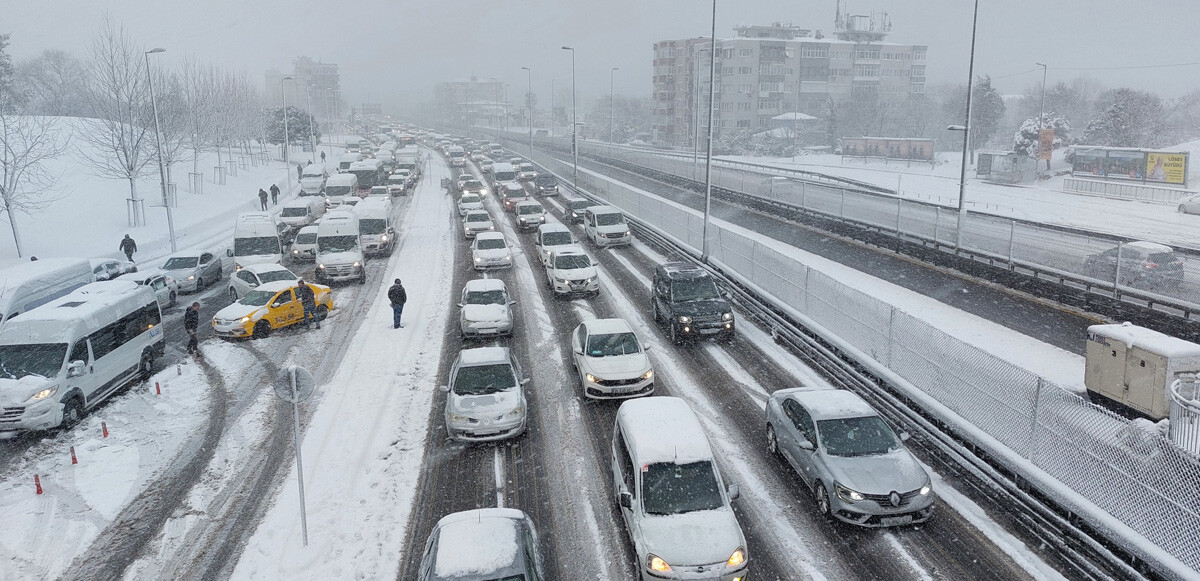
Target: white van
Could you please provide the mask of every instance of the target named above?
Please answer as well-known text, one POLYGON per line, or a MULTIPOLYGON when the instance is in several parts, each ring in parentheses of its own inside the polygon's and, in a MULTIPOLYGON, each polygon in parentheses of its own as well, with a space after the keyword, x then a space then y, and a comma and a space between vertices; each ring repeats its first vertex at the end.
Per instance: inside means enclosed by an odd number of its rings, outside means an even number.
POLYGON ((48 258, 17 265, 0 271, 0 321, 7 322, 19 314, 63 296, 95 280, 90 262, 86 259, 58 258, 48 258))
POLYGON ((301 189, 300 196, 317 196, 321 195, 328 177, 324 164, 316 163, 312 163, 304 167, 301 175, 300 182, 301 189))
POLYGON ((358 181, 356 174, 346 173, 341 173, 336 175, 330 176, 326 182, 325 189, 326 199, 329 207, 334 207, 342 204, 346 199, 357 195, 358 181))
POLYGON ((394 250, 397 242, 392 222, 392 215, 393 205, 390 197, 369 197, 355 206, 355 212, 359 219, 360 239, 364 253, 373 253, 390 256, 394 250))
POLYGON ((365 258, 361 248, 359 219, 354 208, 346 208, 328 213, 318 224, 316 263, 317 283, 326 284, 331 281, 357 280, 361 284, 365 284, 365 258))
POLYGON ((466 152, 464 148, 458 145, 447 148, 446 153, 450 167, 465 167, 467 156, 466 152))
POLYGON ((296 230, 313 223, 326 212, 326 205, 323 199, 302 198, 287 202, 282 207, 279 220, 294 230, 296 230))
POLYGON ((721 579, 743 578, 748 562, 745 537, 729 502, 739 496, 738 487, 724 485, 708 439, 695 414, 684 400, 673 397, 651 397, 625 401, 618 409, 611 444, 614 485, 621 513, 636 552, 642 578, 721 579))
POLYGON ((631 233, 621 210, 613 206, 592 206, 585 209, 583 222, 586 236, 598 247, 631 244, 631 233))
POLYGON ((0 328, 0 418, 0 433, 50 429, 59 425, 76 423, 91 409, 106 398, 133 381, 150 376, 155 359, 164 353, 164 336, 159 305, 152 289, 124 280, 91 283, 29 312, 0 328))
POLYGON ((283 263, 283 244, 280 238, 279 228, 273 216, 266 212, 245 212, 238 215, 235 225, 233 247, 226 254, 235 260, 235 270, 239 270, 245 265, 264 263, 283 263))
POLYGON ((498 192, 501 191, 501 184, 505 182, 511 182, 515 183, 517 179, 517 174, 516 170, 511 164, 504 162, 497 162, 492 165, 491 177, 493 190, 498 192))
POLYGON ((339 159, 338 172, 343 173, 349 170, 351 164, 363 159, 363 155, 357 152, 349 152, 342 155, 339 159))

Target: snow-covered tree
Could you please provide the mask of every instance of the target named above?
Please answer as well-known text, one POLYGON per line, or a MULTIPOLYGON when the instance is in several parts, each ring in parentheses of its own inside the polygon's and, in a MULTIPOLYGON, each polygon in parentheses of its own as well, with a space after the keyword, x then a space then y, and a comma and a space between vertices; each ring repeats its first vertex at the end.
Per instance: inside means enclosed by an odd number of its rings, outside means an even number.
POLYGON ((7 48, 10 42, 10 33, 0 34, 0 95, 4 95, 4 99, 3 104, 12 107, 19 105, 23 102, 23 93, 17 89, 15 70, 12 61, 11 56, 8 52, 7 48))
MULTIPOLYGON (((319 125, 311 114, 297 107, 287 106, 287 137, 292 144, 309 142, 310 124, 314 136, 320 137, 319 125)), ((268 143, 275 145, 283 143, 285 136, 283 108, 272 108, 267 120, 266 135, 268 143)))
POLYGON ((1097 114, 1087 125, 1082 142, 1091 145, 1122 147, 1153 147, 1164 145, 1165 112, 1161 98, 1154 94, 1129 88, 1120 88, 1103 93, 1097 100, 1097 114))
POLYGON ((50 49, 38 56, 23 62, 17 68, 18 81, 28 99, 26 111, 32 114, 55 116, 72 116, 81 117, 90 115, 84 84, 86 76, 86 68, 81 60, 62 50, 50 49))
POLYGON ((18 107, 7 104, 5 94, 0 91, 0 209, 6 216, 10 226, 18 256, 24 256, 22 243, 17 224, 17 213, 29 215, 43 209, 55 199, 48 196, 47 192, 56 180, 42 163, 58 156, 67 148, 67 141, 59 135, 57 120, 47 117, 25 115, 18 107))
MULTIPOLYGON (((1040 129, 1055 129, 1053 148, 1057 149, 1071 143, 1071 128, 1069 122, 1063 117, 1056 115, 1051 111, 1040 117, 1036 117, 1025 120, 1014 136, 1014 142, 1013 151, 1037 158, 1040 141, 1040 129)), ((1051 162, 1046 160, 1048 170, 1051 162)))
MULTIPOLYGON (((976 150, 984 147, 995 137, 1005 113, 1005 105, 999 93, 992 85, 990 76, 985 75, 977 78, 972 94, 969 148, 972 160, 976 150)), ((947 93, 947 101, 943 102, 944 111, 954 120, 950 123, 961 125, 965 115, 965 87, 961 87, 947 93)))

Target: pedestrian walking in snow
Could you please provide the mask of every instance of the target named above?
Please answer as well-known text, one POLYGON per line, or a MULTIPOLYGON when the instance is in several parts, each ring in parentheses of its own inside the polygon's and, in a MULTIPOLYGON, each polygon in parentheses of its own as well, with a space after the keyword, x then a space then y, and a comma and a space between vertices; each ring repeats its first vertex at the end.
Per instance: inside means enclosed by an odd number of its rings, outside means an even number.
POLYGON ((323 164, 324 164, 326 160, 326 155, 324 151, 320 152, 320 156, 322 163, 323 164))
POLYGON ((259 193, 258 191, 258 196, 260 200, 261 210, 266 211, 268 208, 267 203, 268 195, 266 191, 260 188, 259 193))
POLYGON ((126 255, 128 260, 132 262, 133 260, 133 255, 137 250, 136 242, 132 239, 130 235, 126 234, 119 244, 119 249, 126 255))
POLYGON ((298 179, 302 178, 303 166, 303 164, 298 164, 297 167, 297 177, 298 179))
POLYGON ((400 279, 396 278, 393 285, 388 290, 388 297, 393 310, 393 329, 400 328, 404 326, 401 320, 403 309, 407 299, 406 291, 403 286, 400 279))
POLYGON ((276 184, 272 184, 270 188, 270 193, 272 205, 277 205, 277 202, 280 191, 276 184))
POLYGON ((200 302, 195 302, 185 311, 184 318, 184 328, 189 337, 186 347, 187 354, 194 354, 198 353, 198 342, 197 331, 199 323, 199 314, 200 302))
POLYGON ((298 279, 295 292, 302 305, 305 329, 307 330, 311 322, 315 322, 316 329, 320 329, 320 321, 315 315, 316 306, 314 293, 311 287, 306 284, 303 279, 298 279))

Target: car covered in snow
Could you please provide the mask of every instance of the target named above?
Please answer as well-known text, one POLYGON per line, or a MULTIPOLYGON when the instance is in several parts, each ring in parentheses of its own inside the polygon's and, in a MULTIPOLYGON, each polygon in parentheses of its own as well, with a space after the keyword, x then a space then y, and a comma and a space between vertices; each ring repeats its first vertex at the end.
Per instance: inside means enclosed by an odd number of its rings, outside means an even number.
POLYGON ((476 236, 472 245, 472 264, 474 269, 478 271, 501 268, 509 268, 513 266, 512 255, 512 250, 508 244, 502 232, 482 232, 476 236))
POLYGON ((449 514, 438 521, 426 542, 419 569, 417 581, 476 581, 480 580, 529 581, 546 579, 538 543, 538 536, 531 519, 520 510, 509 508, 483 508, 449 514))
POLYGON ((457 204, 458 212, 460 216, 465 216, 472 211, 484 211, 483 203, 479 195, 475 194, 467 193, 461 196, 457 204))
POLYGON ((136 264, 130 261, 104 258, 98 258, 89 260, 95 281, 105 281, 110 280, 127 273, 137 272, 138 268, 136 264))
POLYGON ((557 296, 567 296, 577 294, 585 294, 598 295, 600 290, 598 278, 598 270, 595 263, 579 245, 567 245, 554 248, 545 262, 545 270, 548 284, 557 296))
POLYGON ((290 255, 293 261, 298 261, 302 260, 309 261, 315 260, 317 248, 317 239, 318 229, 317 225, 311 225, 300 229, 297 233, 291 245, 290 251, 290 255))
MULTIPOLYGON (((212 325, 215 335, 224 338, 266 338, 275 330, 304 322, 304 314, 301 302, 295 291, 296 283, 292 281, 277 281, 264 284, 246 293, 241 299, 217 312, 213 318, 212 325)), ((315 317, 319 320, 324 319, 333 308, 332 292, 328 286, 306 283, 313 290, 316 303, 315 317)))
POLYGON ((652 365, 641 342, 627 321, 619 318, 587 320, 576 327, 571 336, 572 362, 586 397, 596 399, 606 398, 610 399, 637 397, 651 394, 654 390, 654 373, 652 365))
POLYGON ((532 200, 525 200, 517 203, 514 210, 514 215, 517 227, 520 230, 526 231, 535 229, 545 223, 546 217, 545 211, 541 204, 532 200))
POLYGON ((448 435, 452 440, 463 442, 481 442, 502 440, 518 436, 525 430, 527 419, 527 402, 523 387, 529 380, 523 377, 520 369, 507 347, 483 347, 462 350, 452 364, 449 384, 441 386, 447 394, 444 419, 448 435))
POLYGON ((466 282, 458 305, 460 309, 460 334, 463 339, 511 335, 513 328, 512 301, 503 280, 497 279, 477 279, 466 282))
POLYGON ((179 286, 174 279, 158 268, 148 268, 137 272, 122 274, 115 280, 130 280, 141 286, 150 287, 154 292, 161 309, 176 305, 179 286))
POLYGON ((478 234, 495 230, 495 226, 488 212, 484 210, 471 210, 464 216, 463 223, 464 238, 469 239, 475 238, 478 234))
POLYGON ((244 267, 231 276, 228 291, 231 300, 237 301, 252 290, 266 283, 278 281, 288 281, 294 283, 300 278, 289 269, 279 264, 270 263, 268 264, 255 264, 244 267))

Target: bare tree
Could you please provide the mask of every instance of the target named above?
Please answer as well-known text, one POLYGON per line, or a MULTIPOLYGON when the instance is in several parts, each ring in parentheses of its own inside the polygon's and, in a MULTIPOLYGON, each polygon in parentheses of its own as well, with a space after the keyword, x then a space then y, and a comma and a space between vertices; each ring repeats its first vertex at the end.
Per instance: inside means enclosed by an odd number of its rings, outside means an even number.
POLYGON ((17 213, 29 215, 42 210, 57 198, 46 195, 57 179, 42 165, 46 160, 57 157, 64 152, 67 146, 67 140, 60 137, 57 123, 53 118, 22 115, 14 108, 8 106, 6 93, 0 90, 0 209, 8 218, 18 256, 24 256, 22 243, 17 223, 17 213))
POLYGON ((188 114, 186 102, 183 92, 183 82, 179 75, 157 68, 151 68, 154 79, 154 86, 159 118, 159 130, 161 134, 162 152, 166 184, 174 183, 172 177, 172 165, 179 161, 187 147, 188 121, 188 114))
POLYGON ((87 116, 89 112, 84 87, 86 69, 81 61, 69 53, 55 49, 48 49, 38 56, 23 62, 18 67, 18 77, 28 99, 26 113, 55 116, 87 116))
POLYGON ((134 201, 131 221, 134 226, 144 224, 135 181, 146 172, 148 163, 153 160, 154 128, 146 75, 143 62, 144 51, 133 43, 122 26, 117 26, 107 17, 90 47, 86 87, 89 103, 97 118, 90 121, 88 130, 80 132, 81 137, 90 147, 79 151, 79 160, 99 177, 128 180, 130 190, 130 199, 134 201))
POLYGON ((199 173, 199 159, 201 152, 215 141, 215 122, 218 97, 219 74, 216 68, 210 65, 203 65, 193 59, 188 59, 183 65, 181 75, 181 90, 186 109, 185 128, 187 142, 192 152, 193 173, 199 173))

